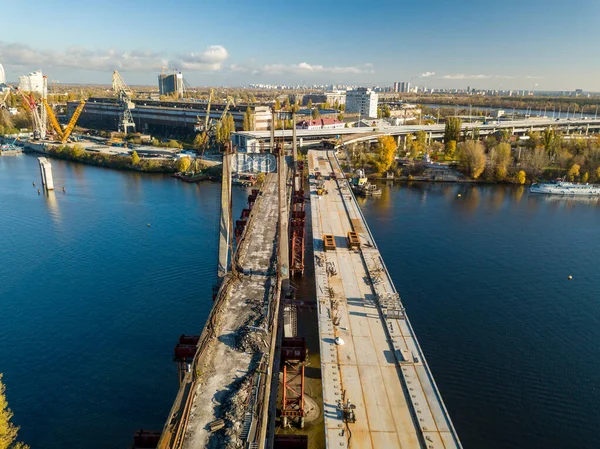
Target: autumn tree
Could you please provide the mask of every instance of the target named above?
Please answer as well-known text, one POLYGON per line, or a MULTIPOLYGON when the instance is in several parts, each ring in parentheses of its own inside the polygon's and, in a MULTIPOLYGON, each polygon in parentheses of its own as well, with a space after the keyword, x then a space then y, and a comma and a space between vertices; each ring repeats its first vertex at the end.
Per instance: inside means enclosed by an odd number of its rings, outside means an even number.
POLYGON ((525 171, 521 170, 517 173, 517 182, 520 184, 525 184, 526 180, 526 175, 525 171))
POLYGON ((486 158, 483 145, 478 141, 469 140, 460 144, 458 150, 458 156, 461 169, 468 175, 474 179, 477 179, 482 173, 485 168, 486 158))
POLYGON ((569 170, 568 172, 568 176, 570 181, 574 181, 576 177, 578 177, 580 174, 580 168, 581 168, 579 164, 573 164, 569 170))
POLYGON ((313 119, 316 119, 320 117, 320 112, 318 108, 314 108, 312 111, 311 115, 313 119))
POLYGON ((445 147, 445 155, 447 159, 453 159, 455 155, 457 147, 457 141, 455 140, 451 140, 446 142, 445 147))
POLYGON ((508 172, 508 167, 511 161, 511 145, 505 142, 502 142, 494 147, 490 152, 489 157, 492 165, 493 173, 494 178, 499 181, 502 181, 506 179, 508 172))
POLYGON ((5 386, 2 381, 2 374, 0 374, 0 449, 29 449, 29 446, 21 442, 16 442, 19 427, 15 426, 11 421, 13 413, 9 407, 8 409, 8 404, 5 393, 5 386))
POLYGON ((187 172, 189 169, 191 165, 191 161, 189 157, 180 157, 178 160, 176 165, 179 172, 187 172))
POLYGON ((548 166, 549 162, 549 158, 544 148, 542 147, 538 147, 533 149, 526 152, 522 159, 523 159, 522 163, 528 173, 534 178, 538 176, 543 172, 544 168, 548 166))
POLYGON ((250 131, 254 129, 254 117, 251 109, 250 106, 248 106, 244 115, 243 120, 243 130, 246 131, 250 131))
POLYGON ((281 108, 280 100, 276 98, 274 106, 275 110, 280 110, 281 108))
POLYGON ((131 157, 131 161, 132 165, 137 166, 140 162, 140 158, 137 152, 135 151, 134 150, 131 157))
POLYGON ((378 138, 377 149, 378 156, 376 162, 376 167, 378 172, 381 173, 388 171, 394 161, 395 156, 396 152, 396 143, 394 137, 390 136, 383 136, 378 138))
POLYGON ((589 179, 589 174, 590 173, 586 172, 582 175, 581 180, 582 183, 587 183, 589 179))

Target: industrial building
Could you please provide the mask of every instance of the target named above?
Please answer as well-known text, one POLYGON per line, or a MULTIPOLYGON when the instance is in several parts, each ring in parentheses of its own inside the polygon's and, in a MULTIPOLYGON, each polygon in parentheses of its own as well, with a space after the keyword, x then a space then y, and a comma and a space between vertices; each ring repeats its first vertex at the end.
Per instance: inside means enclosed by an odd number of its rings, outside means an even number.
POLYGON ((302 120, 296 124, 296 129, 305 129, 309 130, 318 129, 337 129, 345 127, 345 122, 341 121, 334 118, 318 118, 320 119, 306 120, 302 120))
POLYGON ((35 71, 27 75, 19 76, 18 83, 19 81, 19 90, 27 92, 32 92, 40 94, 44 93, 46 83, 44 81, 44 77, 41 70, 39 71, 35 71))
MULTIPOLYGON (((179 101, 166 102, 147 100, 132 100, 134 107, 130 110, 137 131, 147 134, 152 134, 170 137, 181 137, 195 134, 194 128, 198 122, 204 122, 206 116, 207 104, 203 103, 179 101)), ((118 130, 120 113, 122 109, 116 98, 90 98, 86 103, 78 123, 81 126, 94 129, 113 130, 118 130)), ((271 122, 271 113, 268 106, 250 106, 254 119, 254 130, 268 130, 271 122)), ((243 126, 243 118, 248 106, 244 105, 229 106, 229 112, 232 116, 237 130, 241 130, 243 126)), ((216 120, 220 119, 226 106, 225 104, 212 104, 210 111, 210 118, 216 120)), ((67 113, 70 117, 80 103, 76 101, 68 102, 68 109, 67 113)))
POLYGON ((346 92, 346 113, 358 113, 362 116, 365 116, 371 118, 377 118, 377 112, 378 94, 374 92, 369 88, 360 87, 346 92))
POLYGON ((183 77, 182 73, 175 73, 173 74, 162 74, 158 76, 159 95, 164 95, 177 94, 178 99, 179 98, 183 97, 183 77))

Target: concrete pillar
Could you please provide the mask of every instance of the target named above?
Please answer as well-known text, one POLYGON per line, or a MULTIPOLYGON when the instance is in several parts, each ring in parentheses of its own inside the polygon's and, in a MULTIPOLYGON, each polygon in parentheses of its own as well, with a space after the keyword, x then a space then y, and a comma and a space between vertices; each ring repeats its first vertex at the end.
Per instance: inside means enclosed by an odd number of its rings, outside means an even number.
POLYGON ((218 275, 220 280, 227 274, 228 268, 228 259, 231 234, 230 230, 232 226, 231 219, 231 189, 232 173, 231 169, 232 155, 230 149, 226 147, 224 156, 223 154, 221 209, 220 224, 218 275))
POLYGON ((397 147, 400 146, 401 142, 401 135, 397 135, 399 136, 396 136, 396 139, 397 147))
POLYGON ((46 190, 54 190, 52 171, 50 162, 44 157, 39 157, 38 159, 40 168, 42 183, 46 190))
POLYGON ((585 135, 587 136, 589 132, 589 124, 586 125, 585 135))
POLYGON ((301 136, 299 139, 299 147, 302 148, 303 144, 303 139, 301 136))

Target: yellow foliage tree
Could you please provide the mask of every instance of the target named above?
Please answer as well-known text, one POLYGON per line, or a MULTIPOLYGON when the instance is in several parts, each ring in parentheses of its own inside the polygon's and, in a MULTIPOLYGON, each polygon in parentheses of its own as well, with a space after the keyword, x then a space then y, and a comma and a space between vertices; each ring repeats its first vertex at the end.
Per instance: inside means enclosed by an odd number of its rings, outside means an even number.
POLYGON ((178 159, 177 163, 177 167, 178 171, 183 172, 187 172, 189 169, 191 165, 191 161, 189 157, 182 157, 178 159))
POLYGON ((587 172, 585 172, 581 178, 581 182, 583 183, 587 183, 589 178, 589 173, 587 172))
POLYGON ((132 164, 134 165, 138 165, 140 162, 140 158, 136 151, 133 151, 131 158, 132 158, 132 164))
POLYGON ((579 164, 575 164, 569 169, 568 174, 568 176, 571 181, 572 181, 577 177, 580 175, 580 166, 579 164))
POLYGON ((457 145, 457 144, 456 140, 451 140, 446 143, 445 148, 445 155, 447 159, 452 159, 454 156, 456 151, 457 145))
POLYGON ((391 136, 383 136, 378 138, 378 153, 377 168, 378 172, 382 173, 388 170, 391 166, 394 161, 396 150, 396 144, 395 139, 391 136))
POLYGON ((5 387, 2 381, 2 374, 0 374, 0 449, 28 449, 30 447, 20 442, 15 442, 19 428, 12 423, 10 421, 13 416, 13 412, 9 409, 5 394, 5 387))
POLYGON ((461 143, 458 153, 458 157, 460 161, 460 166, 463 171, 474 179, 476 179, 481 175, 485 168, 486 162, 486 157, 484 148, 480 141, 469 140, 465 142, 461 143))
POLYGON ((517 173, 517 179, 519 184, 524 184, 526 181, 526 175, 525 171, 521 170, 517 173))

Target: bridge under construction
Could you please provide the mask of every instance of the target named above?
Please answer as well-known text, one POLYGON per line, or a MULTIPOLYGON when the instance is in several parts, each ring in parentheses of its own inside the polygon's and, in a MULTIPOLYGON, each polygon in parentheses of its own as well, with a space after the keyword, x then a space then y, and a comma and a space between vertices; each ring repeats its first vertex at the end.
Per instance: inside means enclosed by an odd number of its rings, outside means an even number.
POLYGON ((271 135, 271 148, 276 148, 277 172, 267 174, 260 190, 252 190, 239 221, 231 218, 232 151, 228 149, 224 154, 219 256, 219 284, 215 290, 214 305, 201 335, 181 335, 174 351, 179 368, 180 389, 162 432, 141 431, 135 434, 133 448, 185 449, 208 448, 399 448, 454 449, 462 447, 398 294, 334 152, 310 151, 306 160, 298 160, 295 144, 289 156, 271 135), (318 325, 299 326, 294 276, 304 276, 306 265, 314 263, 315 296, 311 305, 318 325), (305 368, 308 363, 307 336, 297 330, 316 332, 319 356, 320 387, 306 390, 305 368), (305 242, 309 229, 313 238, 306 246, 305 242), (305 260, 305 250, 315 256, 305 260))

